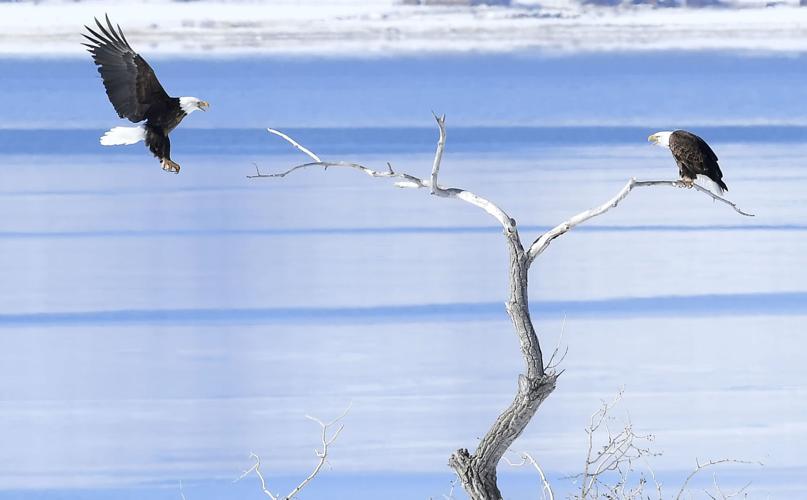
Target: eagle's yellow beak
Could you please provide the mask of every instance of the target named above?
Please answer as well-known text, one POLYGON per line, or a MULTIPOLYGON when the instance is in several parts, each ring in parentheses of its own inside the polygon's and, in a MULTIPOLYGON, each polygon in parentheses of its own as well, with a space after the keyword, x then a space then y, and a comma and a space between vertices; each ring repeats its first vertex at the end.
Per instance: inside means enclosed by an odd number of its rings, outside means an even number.
POLYGON ((648 142, 655 143, 659 142, 658 141, 658 135, 656 134, 652 134, 654 135, 651 135, 647 138, 648 142))
POLYGON ((209 107, 209 103, 205 101, 200 101, 199 104, 199 109, 201 109, 203 111, 207 111, 207 110, 209 107))

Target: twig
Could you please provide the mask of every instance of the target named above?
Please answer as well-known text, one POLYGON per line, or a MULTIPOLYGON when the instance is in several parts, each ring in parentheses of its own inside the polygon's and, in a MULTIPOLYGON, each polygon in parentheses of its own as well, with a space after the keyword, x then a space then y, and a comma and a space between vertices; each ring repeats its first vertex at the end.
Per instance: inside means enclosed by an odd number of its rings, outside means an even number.
MULTIPOLYGON (((606 498, 613 500, 650 499, 651 495, 646 489, 648 481, 642 472, 636 484, 629 474, 635 472, 634 461, 643 460, 655 486, 656 498, 662 500, 662 486, 644 457, 660 455, 653 452, 648 448, 638 445, 637 441, 653 442, 653 435, 642 435, 635 433, 629 420, 627 424, 621 432, 615 434, 611 432, 609 422, 611 418, 609 414, 620 400, 623 393, 622 389, 611 402, 603 402, 602 407, 591 415, 589 425, 586 429, 588 436, 588 452, 583 473, 571 477, 582 478, 579 496, 573 497, 583 500, 591 500, 606 498), (595 447, 594 434, 606 432, 607 439, 604 445, 595 447), (615 483, 606 482, 607 473, 616 473, 615 483)), ((723 463, 751 464, 752 462, 730 459, 721 459, 702 463, 696 460, 696 467, 686 478, 674 499, 681 500, 692 478, 706 468, 723 463)), ((750 485, 750 482, 734 493, 726 493, 720 488, 715 474, 713 479, 715 494, 705 489, 704 494, 713 499, 727 500, 742 495, 750 485)))
MULTIPOLYGON (((615 434, 611 432, 609 421, 613 419, 609 414, 622 398, 624 391, 621 389, 611 402, 603 401, 602 407, 591 415, 589 424, 585 431, 588 435, 588 449, 583 472, 572 477, 581 478, 580 499, 596 499, 601 497, 599 488, 603 487, 608 491, 604 494, 607 498, 630 499, 643 497, 646 480, 642 473, 636 486, 631 487, 632 480, 630 476, 634 469, 634 462, 647 456, 655 456, 660 454, 651 451, 649 445, 654 439, 652 435, 636 434, 628 416, 627 423, 621 431, 615 434), (603 446, 595 448, 595 436, 601 433, 602 428, 608 438, 603 446), (617 473, 616 484, 609 484, 603 481, 605 473, 617 473), (647 442, 647 446, 640 446, 641 441, 647 442)), ((657 491, 660 496, 660 486, 656 480, 657 491)), ((654 482, 655 477, 652 471, 654 482)))
POLYGON ((244 471, 234 482, 238 482, 244 478, 250 473, 254 471, 259 479, 261 484, 261 489, 263 493, 273 500, 277 500, 279 498, 277 496, 272 494, 268 489, 264 478, 260 470, 261 461, 259 456, 253 452, 250 454, 250 458, 255 460, 255 464, 250 468, 244 471))
POLYGON ((646 469, 650 472, 655 488, 657 495, 658 500, 662 500, 662 485, 657 479, 654 470, 646 460, 644 460, 646 469))
POLYGON ((757 464, 761 466, 764 465, 759 462, 755 462, 731 459, 710 460, 702 465, 696 458, 696 467, 686 478, 678 492, 674 500, 680 500, 692 478, 705 469, 719 464, 730 463, 750 465, 757 464))
POLYGON ((296 487, 291 492, 286 498, 291 499, 305 487, 318 474, 322 467, 327 461, 329 446, 336 440, 343 429, 345 425, 340 425, 329 439, 327 433, 330 427, 339 422, 347 415, 352 407, 352 401, 350 404, 339 417, 325 424, 318 418, 306 415, 307 418, 319 424, 321 428, 321 435, 322 451, 314 450, 315 455, 319 458, 319 460, 313 471, 296 487))
POLYGON ((438 178, 441 162, 446 140, 445 116, 444 114, 438 117, 435 113, 432 114, 437 122, 439 129, 439 136, 431 174, 431 194, 436 194, 439 189, 438 178))
POLYGON ((558 367, 563 361, 567 355, 569 350, 568 345, 562 354, 555 363, 555 357, 559 352, 565 331, 567 317, 564 313, 563 321, 561 327, 561 331, 555 348, 546 364, 546 370, 552 370, 558 367))
POLYGON ((450 489, 448 493, 449 494, 443 494, 443 500, 454 500, 454 492, 457 482, 458 478, 457 480, 456 478, 450 482, 450 489))
POLYGON ((272 134, 276 135, 284 139, 290 143, 294 147, 305 154, 312 158, 316 162, 321 162, 321 159, 307 148, 301 145, 287 135, 275 129, 267 128, 267 131, 272 134))
POLYGON ((182 480, 179 481, 179 486, 181 498, 182 500, 186 500, 186 498, 184 494, 183 485, 182 480))
POLYGON ((743 487, 732 493, 725 494, 719 486, 717 479, 717 475, 716 472, 713 476, 714 485, 716 489, 720 494, 724 500, 728 500, 732 498, 737 497, 744 494, 747 489, 749 488, 752 483, 751 481, 747 482, 743 487))
POLYGON ((528 462, 535 468, 539 475, 542 485, 542 498, 550 500, 554 500, 554 494, 550 484, 543 470, 530 453, 526 452, 520 452, 521 462, 517 463, 512 462, 504 455, 503 460, 509 465, 513 467, 522 467, 528 462))

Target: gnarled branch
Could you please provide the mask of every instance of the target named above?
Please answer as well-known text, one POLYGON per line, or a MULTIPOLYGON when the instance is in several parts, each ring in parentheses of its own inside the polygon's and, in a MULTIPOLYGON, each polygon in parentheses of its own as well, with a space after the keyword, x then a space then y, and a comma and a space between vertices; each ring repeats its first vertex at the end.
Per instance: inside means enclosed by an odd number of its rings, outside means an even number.
POLYGON ((515 222, 500 208, 490 201, 468 190, 457 188, 441 188, 438 184, 438 179, 445 142, 445 116, 435 116, 440 132, 440 137, 434 159, 430 179, 423 179, 407 173, 397 173, 388 162, 386 171, 376 170, 353 162, 333 162, 323 161, 315 154, 282 132, 269 128, 269 132, 282 138, 315 161, 297 165, 281 172, 269 174, 261 173, 258 168, 256 175, 246 176, 250 178, 271 178, 284 177, 298 170, 307 168, 320 167, 325 169, 333 167, 352 168, 360 171, 371 177, 399 179, 394 186, 401 188, 429 188, 432 195, 441 197, 457 199, 471 204, 480 208, 495 218, 506 229, 515 228, 515 222))

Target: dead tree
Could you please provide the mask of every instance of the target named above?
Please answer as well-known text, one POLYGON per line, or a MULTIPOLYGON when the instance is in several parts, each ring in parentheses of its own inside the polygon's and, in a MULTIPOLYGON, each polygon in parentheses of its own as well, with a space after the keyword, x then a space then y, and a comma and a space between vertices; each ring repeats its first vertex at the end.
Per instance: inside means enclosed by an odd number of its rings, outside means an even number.
POLYGON ((509 296, 505 306, 516 332, 525 364, 525 372, 518 377, 516 396, 511 404, 502 412, 482 439, 473 453, 464 448, 459 449, 449 458, 449 464, 457 474, 464 489, 472 500, 500 500, 502 496, 497 485, 497 466, 507 450, 523 431, 542 403, 553 392, 560 372, 550 363, 544 364, 541 347, 530 316, 528 298, 528 272, 533 261, 544 252, 554 240, 577 226, 614 208, 635 188, 656 186, 689 187, 729 206, 742 215, 752 215, 741 210, 733 203, 697 185, 689 186, 677 180, 656 180, 642 181, 631 178, 617 194, 600 206, 581 212, 540 235, 527 246, 522 243, 516 221, 495 203, 465 189, 440 186, 439 179, 441 163, 446 141, 445 116, 435 117, 440 132, 430 177, 422 178, 402 172, 396 172, 388 162, 386 170, 375 170, 356 163, 337 161, 323 161, 320 157, 285 134, 273 129, 267 129, 271 133, 280 137, 313 160, 279 173, 264 174, 259 171, 249 178, 279 178, 305 168, 331 168, 335 167, 356 169, 371 177, 392 179, 397 188, 427 189, 431 195, 463 201, 481 209, 494 218, 502 227, 509 254, 509 296))

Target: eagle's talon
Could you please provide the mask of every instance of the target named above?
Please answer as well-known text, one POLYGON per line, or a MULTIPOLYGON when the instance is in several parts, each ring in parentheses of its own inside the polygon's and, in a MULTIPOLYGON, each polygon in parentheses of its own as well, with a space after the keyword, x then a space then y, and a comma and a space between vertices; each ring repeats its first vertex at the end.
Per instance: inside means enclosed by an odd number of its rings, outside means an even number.
POLYGON ((180 170, 180 166, 176 163, 169 159, 164 159, 161 163, 163 170, 177 174, 178 174, 180 170))

